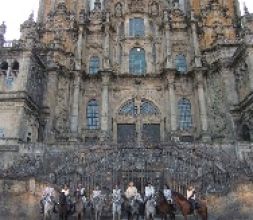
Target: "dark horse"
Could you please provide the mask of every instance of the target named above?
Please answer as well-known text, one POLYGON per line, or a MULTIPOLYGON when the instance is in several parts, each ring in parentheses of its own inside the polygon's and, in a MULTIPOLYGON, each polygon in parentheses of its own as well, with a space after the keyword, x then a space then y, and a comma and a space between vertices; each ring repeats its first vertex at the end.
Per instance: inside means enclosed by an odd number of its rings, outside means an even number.
POLYGON ((173 205, 174 204, 169 204, 166 199, 162 191, 159 191, 156 195, 156 201, 157 209, 159 213, 162 220, 167 220, 167 215, 169 215, 171 220, 175 220, 175 211, 176 211, 173 205))
MULTIPOLYGON (((185 220, 187 220, 187 215, 189 215, 193 213, 194 211, 191 204, 190 203, 184 196, 177 192, 172 192, 172 196, 173 200, 179 208, 181 211, 183 215, 185 220)), ((207 207, 205 203, 201 201, 200 201, 196 207, 197 214, 201 217, 202 220, 207 220, 208 218, 207 207)))
POLYGON ((141 215, 144 215, 144 204, 140 201, 134 198, 130 199, 127 199, 127 198, 123 196, 124 200, 124 208, 127 213, 127 219, 130 220, 136 219, 138 220, 141 215))
POLYGON ((68 208, 67 199, 64 193, 65 192, 61 192, 59 196, 58 213, 59 211, 59 220, 67 220, 68 214, 68 208))

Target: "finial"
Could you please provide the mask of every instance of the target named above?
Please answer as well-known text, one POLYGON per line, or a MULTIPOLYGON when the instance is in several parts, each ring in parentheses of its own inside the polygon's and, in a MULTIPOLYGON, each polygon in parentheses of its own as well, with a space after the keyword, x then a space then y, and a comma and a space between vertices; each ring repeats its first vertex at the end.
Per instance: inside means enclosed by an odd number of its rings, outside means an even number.
POLYGON ((247 6, 245 2, 244 3, 244 13, 247 15, 249 15, 249 11, 247 6))
POLYGON ((0 26, 0 35, 4 35, 6 32, 6 26, 4 20, 0 26))
POLYGON ((28 20, 33 21, 34 21, 34 10, 32 10, 31 14, 29 16, 28 20))

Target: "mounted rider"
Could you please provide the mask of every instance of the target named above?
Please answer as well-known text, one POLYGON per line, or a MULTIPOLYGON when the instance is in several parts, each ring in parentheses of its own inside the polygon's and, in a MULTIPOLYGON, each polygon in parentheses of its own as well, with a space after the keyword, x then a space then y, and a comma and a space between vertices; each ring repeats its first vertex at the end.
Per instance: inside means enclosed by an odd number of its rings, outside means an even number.
POLYGON ((195 210, 196 206, 196 195, 195 195, 196 193, 195 188, 193 186, 189 186, 187 189, 187 199, 190 203, 192 207, 193 210, 195 210))
POLYGON ((155 189, 153 185, 152 186, 151 182, 148 182, 148 184, 145 188, 145 199, 143 200, 147 201, 147 200, 152 198, 155 194, 155 189))
POLYGON ((64 193, 64 194, 66 198, 66 200, 69 210, 72 210, 73 206, 71 199, 70 192, 70 190, 67 184, 64 184, 63 188, 62 188, 61 192, 64 193))
MULTIPOLYGON (((53 203, 55 202, 51 200, 55 197, 55 192, 54 188, 53 188, 49 186, 51 185, 47 184, 45 189, 43 190, 42 195, 40 202, 41 209, 41 213, 44 213, 44 206, 46 201, 52 201, 53 203)), ((54 206, 54 210, 55 212, 55 208, 54 206)))
POLYGON ((102 192, 101 191, 98 185, 96 185, 95 188, 92 193, 91 197, 92 203, 94 200, 95 199, 100 197, 102 192))
POLYGON ((128 199, 132 199, 136 197, 138 193, 137 189, 134 185, 133 181, 130 181, 128 185, 128 187, 125 193, 126 198, 128 199))
POLYGON ((169 204, 172 204, 173 200, 172 199, 172 192, 168 184, 164 184, 164 186, 163 193, 166 199, 169 204))
POLYGON ((85 188, 83 187, 81 183, 80 182, 77 186, 76 191, 75 189, 75 194, 79 196, 86 196, 85 188))
POLYGON ((113 204, 114 203, 118 204, 121 203, 121 194, 122 194, 121 190, 118 185, 119 184, 116 184, 113 190, 112 197, 113 204))

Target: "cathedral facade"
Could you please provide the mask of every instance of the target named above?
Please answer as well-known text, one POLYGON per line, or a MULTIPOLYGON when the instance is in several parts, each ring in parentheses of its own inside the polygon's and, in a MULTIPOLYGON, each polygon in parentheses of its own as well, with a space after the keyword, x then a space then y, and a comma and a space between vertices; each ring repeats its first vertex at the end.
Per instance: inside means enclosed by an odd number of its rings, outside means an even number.
POLYGON ((36 23, 32 16, 21 25, 21 40, 9 42, 3 39, 6 27, 3 23, 0 28, 0 148, 3 158, 2 167, 8 167, 13 154, 30 146, 41 149, 46 146, 61 146, 63 150, 76 145, 86 148, 97 144, 114 146, 119 145, 142 147, 154 147, 159 143, 178 142, 197 143, 228 143, 233 144, 253 140, 252 96, 253 88, 253 17, 246 9, 243 18, 240 13, 238 0, 92 0, 40 0, 40 6, 36 23))
POLYGON ((139 145, 148 142, 168 141, 173 138, 189 141, 195 139, 206 141, 244 139, 250 140, 252 127, 250 111, 251 89, 253 85, 251 47, 251 17, 248 13, 243 18, 244 25, 240 25, 241 19, 237 1, 141 1, 52 1, 41 0, 37 24, 31 17, 21 25, 22 39, 9 45, 7 41, 1 45, 1 133, 2 141, 7 143, 28 142, 36 143, 46 139, 51 143, 62 141, 94 142, 106 140, 115 143, 133 142, 139 145))

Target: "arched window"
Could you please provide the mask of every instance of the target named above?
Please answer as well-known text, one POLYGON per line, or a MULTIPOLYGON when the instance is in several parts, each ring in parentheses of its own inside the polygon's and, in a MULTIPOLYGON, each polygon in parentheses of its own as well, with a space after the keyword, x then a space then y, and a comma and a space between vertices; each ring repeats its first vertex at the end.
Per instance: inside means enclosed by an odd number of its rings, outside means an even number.
POLYGON ((129 55, 129 72, 135 75, 141 75, 145 73, 146 71, 146 66, 145 53, 144 49, 140 48, 132 48, 129 55))
POLYGON ((90 75, 94 75, 98 73, 100 66, 100 61, 99 57, 95 56, 94 56, 90 58, 89 67, 89 73, 90 75))
POLYGON ((103 8, 103 0, 89 0, 89 4, 90 10, 98 9, 97 10, 100 8, 100 10, 102 6, 103 8))
POLYGON ((150 101, 145 99, 142 99, 141 102, 140 111, 141 115, 158 115, 159 113, 159 111, 157 107, 150 101))
POLYGON ((156 54, 156 44, 154 43, 153 42, 152 51, 153 64, 156 64, 157 55, 156 54))
POLYGON ((144 36, 145 29, 144 28, 144 19, 142 18, 133 18, 129 20, 129 35, 133 37, 140 37, 144 36))
POLYGON ((186 73, 187 71, 187 62, 185 56, 181 54, 180 54, 176 56, 176 58, 175 62, 177 71, 181 73, 186 73))
POLYGON ((119 36, 121 40, 123 38, 125 34, 124 27, 124 22, 121 22, 120 26, 119 27, 119 36))
POLYGON ((191 107, 191 103, 188 99, 184 98, 183 98, 179 100, 178 105, 178 117, 179 129, 182 130, 186 130, 192 127, 192 120, 191 107))
POLYGON ((136 100, 133 99, 129 100, 125 103, 124 104, 120 109, 119 112, 120 115, 126 115, 135 116, 137 113, 137 106, 135 105, 135 101, 136 100))
POLYGON ((121 64, 122 63, 123 55, 123 50, 122 45, 119 45, 119 63, 121 64))
POLYGON ((241 131, 241 140, 244 141, 250 141, 251 137, 250 139, 250 130, 248 126, 249 125, 243 125, 241 131))
POLYGON ((5 61, 3 61, 0 66, 0 69, 3 74, 6 75, 8 70, 8 63, 5 61))
POLYGON ((12 65, 12 71, 15 76, 17 76, 17 75, 19 71, 19 63, 16 61, 14 61, 12 65))
POLYGON ((98 105, 96 100, 90 100, 88 103, 86 111, 87 128, 88 129, 92 130, 97 129, 99 129, 99 110, 98 105))

